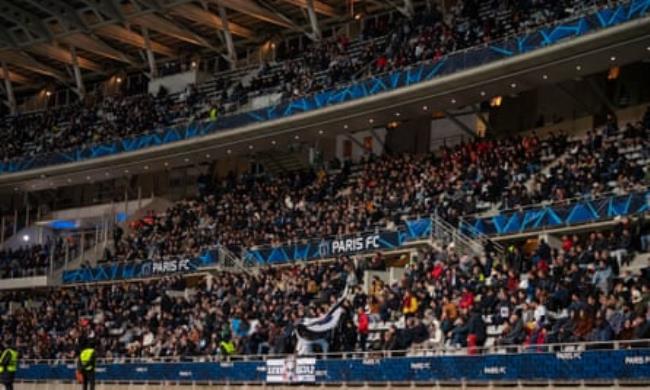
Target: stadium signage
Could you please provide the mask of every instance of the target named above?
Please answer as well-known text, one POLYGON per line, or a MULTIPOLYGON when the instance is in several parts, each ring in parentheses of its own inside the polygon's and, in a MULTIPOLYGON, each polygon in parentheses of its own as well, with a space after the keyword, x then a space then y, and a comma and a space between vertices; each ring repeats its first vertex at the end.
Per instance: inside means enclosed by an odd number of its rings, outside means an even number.
MULTIPOLYGON (((317 359, 297 356, 284 359, 234 361, 227 367, 215 362, 131 363, 101 364, 97 371, 97 380, 102 381, 159 381, 233 383, 328 383, 334 385, 349 382, 359 383, 368 382, 382 383, 399 382, 411 382, 430 383, 437 381, 455 381, 498 382, 511 383, 518 380, 537 381, 543 380, 560 382, 589 380, 594 381, 630 380, 638 381, 650 379, 650 349, 639 348, 630 350, 588 350, 582 353, 582 358, 567 364, 559 364, 555 354, 531 352, 512 354, 461 356, 447 355, 385 358, 377 359, 377 364, 370 364, 362 359, 317 359), (147 371, 137 369, 147 367, 147 371)), ((76 365, 53 362, 51 364, 35 363, 24 366, 17 372, 17 379, 33 381, 68 381, 74 378, 76 365)))
POLYGON ((303 243, 273 247, 262 247, 252 248, 246 251, 245 256, 246 260, 262 264, 266 263, 270 264, 294 261, 314 260, 342 255, 347 255, 380 250, 394 249, 400 247, 404 238, 401 232, 397 231, 385 231, 377 233, 373 232, 334 238, 313 239, 303 243))
POLYGON ((331 253, 334 255, 354 253, 362 251, 369 251, 379 249, 381 249, 380 240, 380 234, 373 234, 373 235, 335 240, 331 241, 331 253))
POLYGON ((316 378, 316 362, 315 358, 289 358, 285 359, 270 359, 266 361, 266 381, 269 383, 302 383, 315 382, 316 378))
POLYGON ((172 273, 181 272, 187 272, 195 270, 197 268, 196 264, 189 259, 172 259, 174 260, 155 261, 151 263, 151 273, 155 275, 172 273))
POLYGON ((121 263, 104 265, 91 268, 81 268, 73 270, 65 271, 62 276, 62 282, 65 284, 80 283, 89 283, 111 281, 146 278, 181 273, 189 273, 201 268, 216 264, 218 257, 218 249, 210 249, 203 252, 199 257, 193 258, 181 258, 161 260, 151 260, 129 263, 121 263))

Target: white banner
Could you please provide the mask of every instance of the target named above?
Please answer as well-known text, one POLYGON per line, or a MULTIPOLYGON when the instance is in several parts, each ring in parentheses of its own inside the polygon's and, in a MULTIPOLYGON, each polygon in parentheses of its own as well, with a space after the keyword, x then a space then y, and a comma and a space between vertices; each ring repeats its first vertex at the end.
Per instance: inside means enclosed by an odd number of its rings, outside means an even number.
POLYGON ((316 358, 288 358, 286 359, 270 359, 266 361, 267 382, 272 383, 296 383, 315 382, 316 362, 316 358))

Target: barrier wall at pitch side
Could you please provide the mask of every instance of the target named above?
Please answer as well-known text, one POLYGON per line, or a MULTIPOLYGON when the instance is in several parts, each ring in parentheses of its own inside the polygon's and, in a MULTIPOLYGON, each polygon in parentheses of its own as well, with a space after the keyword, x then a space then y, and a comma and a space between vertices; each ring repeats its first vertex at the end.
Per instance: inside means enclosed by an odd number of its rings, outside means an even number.
MULTIPOLYGON (((452 382, 462 380, 470 382, 508 382, 531 381, 539 382, 620 381, 650 381, 650 348, 630 349, 575 352, 448 356, 374 358, 358 359, 334 359, 292 358, 261 361, 153 363, 131 363, 99 365, 97 376, 98 380, 117 382, 151 382, 275 383, 419 383, 452 382)), ((41 381, 65 381, 74 378, 75 364, 21 364, 17 377, 24 380, 41 381)))

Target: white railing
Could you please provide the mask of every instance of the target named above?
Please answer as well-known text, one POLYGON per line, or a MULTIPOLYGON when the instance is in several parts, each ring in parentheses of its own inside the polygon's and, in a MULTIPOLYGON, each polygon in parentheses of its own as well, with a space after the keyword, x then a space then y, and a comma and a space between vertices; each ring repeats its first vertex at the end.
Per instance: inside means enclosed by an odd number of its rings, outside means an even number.
MULTIPOLYGON (((486 347, 477 347, 451 348, 447 347, 431 348, 412 348, 404 350, 349 351, 322 353, 314 353, 304 356, 315 357, 321 359, 374 359, 400 357, 457 356, 513 355, 524 353, 577 353, 592 350, 607 350, 650 349, 650 339, 637 339, 635 340, 621 340, 598 342, 559 343, 531 345, 498 345, 486 347)), ((181 362, 225 362, 248 361, 265 361, 271 359, 279 359, 297 356, 293 354, 267 354, 265 355, 232 355, 228 356, 220 355, 147 357, 125 357, 103 358, 97 359, 97 365, 118 364, 176 363, 181 362)), ((23 359, 20 364, 46 364, 53 365, 76 364, 76 359, 23 359)))

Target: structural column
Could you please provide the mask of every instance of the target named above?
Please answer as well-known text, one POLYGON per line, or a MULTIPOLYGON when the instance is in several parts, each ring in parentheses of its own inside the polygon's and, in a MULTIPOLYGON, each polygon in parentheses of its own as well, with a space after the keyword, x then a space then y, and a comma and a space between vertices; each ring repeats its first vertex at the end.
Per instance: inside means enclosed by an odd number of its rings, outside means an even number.
POLYGON ((17 109, 15 97, 14 95, 12 83, 10 77, 10 73, 7 66, 6 62, 2 61, 2 67, 4 82, 8 105, 10 109, 12 115, 16 114, 17 109))
POLYGON ((154 53, 151 48, 151 43, 148 30, 146 27, 142 27, 142 34, 144 38, 145 48, 147 60, 149 66, 150 74, 150 79, 153 79, 157 77, 157 70, 154 53))
POLYGON ((307 8, 310 22, 314 38, 315 41, 320 41, 322 37, 316 13, 314 7, 314 0, 306 0, 307 8))
POLYGON ((84 86, 80 68, 79 65, 76 49, 73 45, 70 49, 72 58, 74 74, 76 85, 76 91, 80 99, 83 100, 85 96, 85 86, 84 86))
POLYGON ((413 18, 414 16, 414 6, 412 0, 404 0, 404 12, 407 16, 409 18, 413 18))
POLYGON ((223 27, 223 33, 225 38, 226 46, 228 54, 228 59, 231 65, 231 69, 235 69, 237 61, 237 54, 235 49, 231 32, 229 28, 229 25, 226 10, 221 1, 218 1, 218 7, 219 17, 221 18, 223 27))

